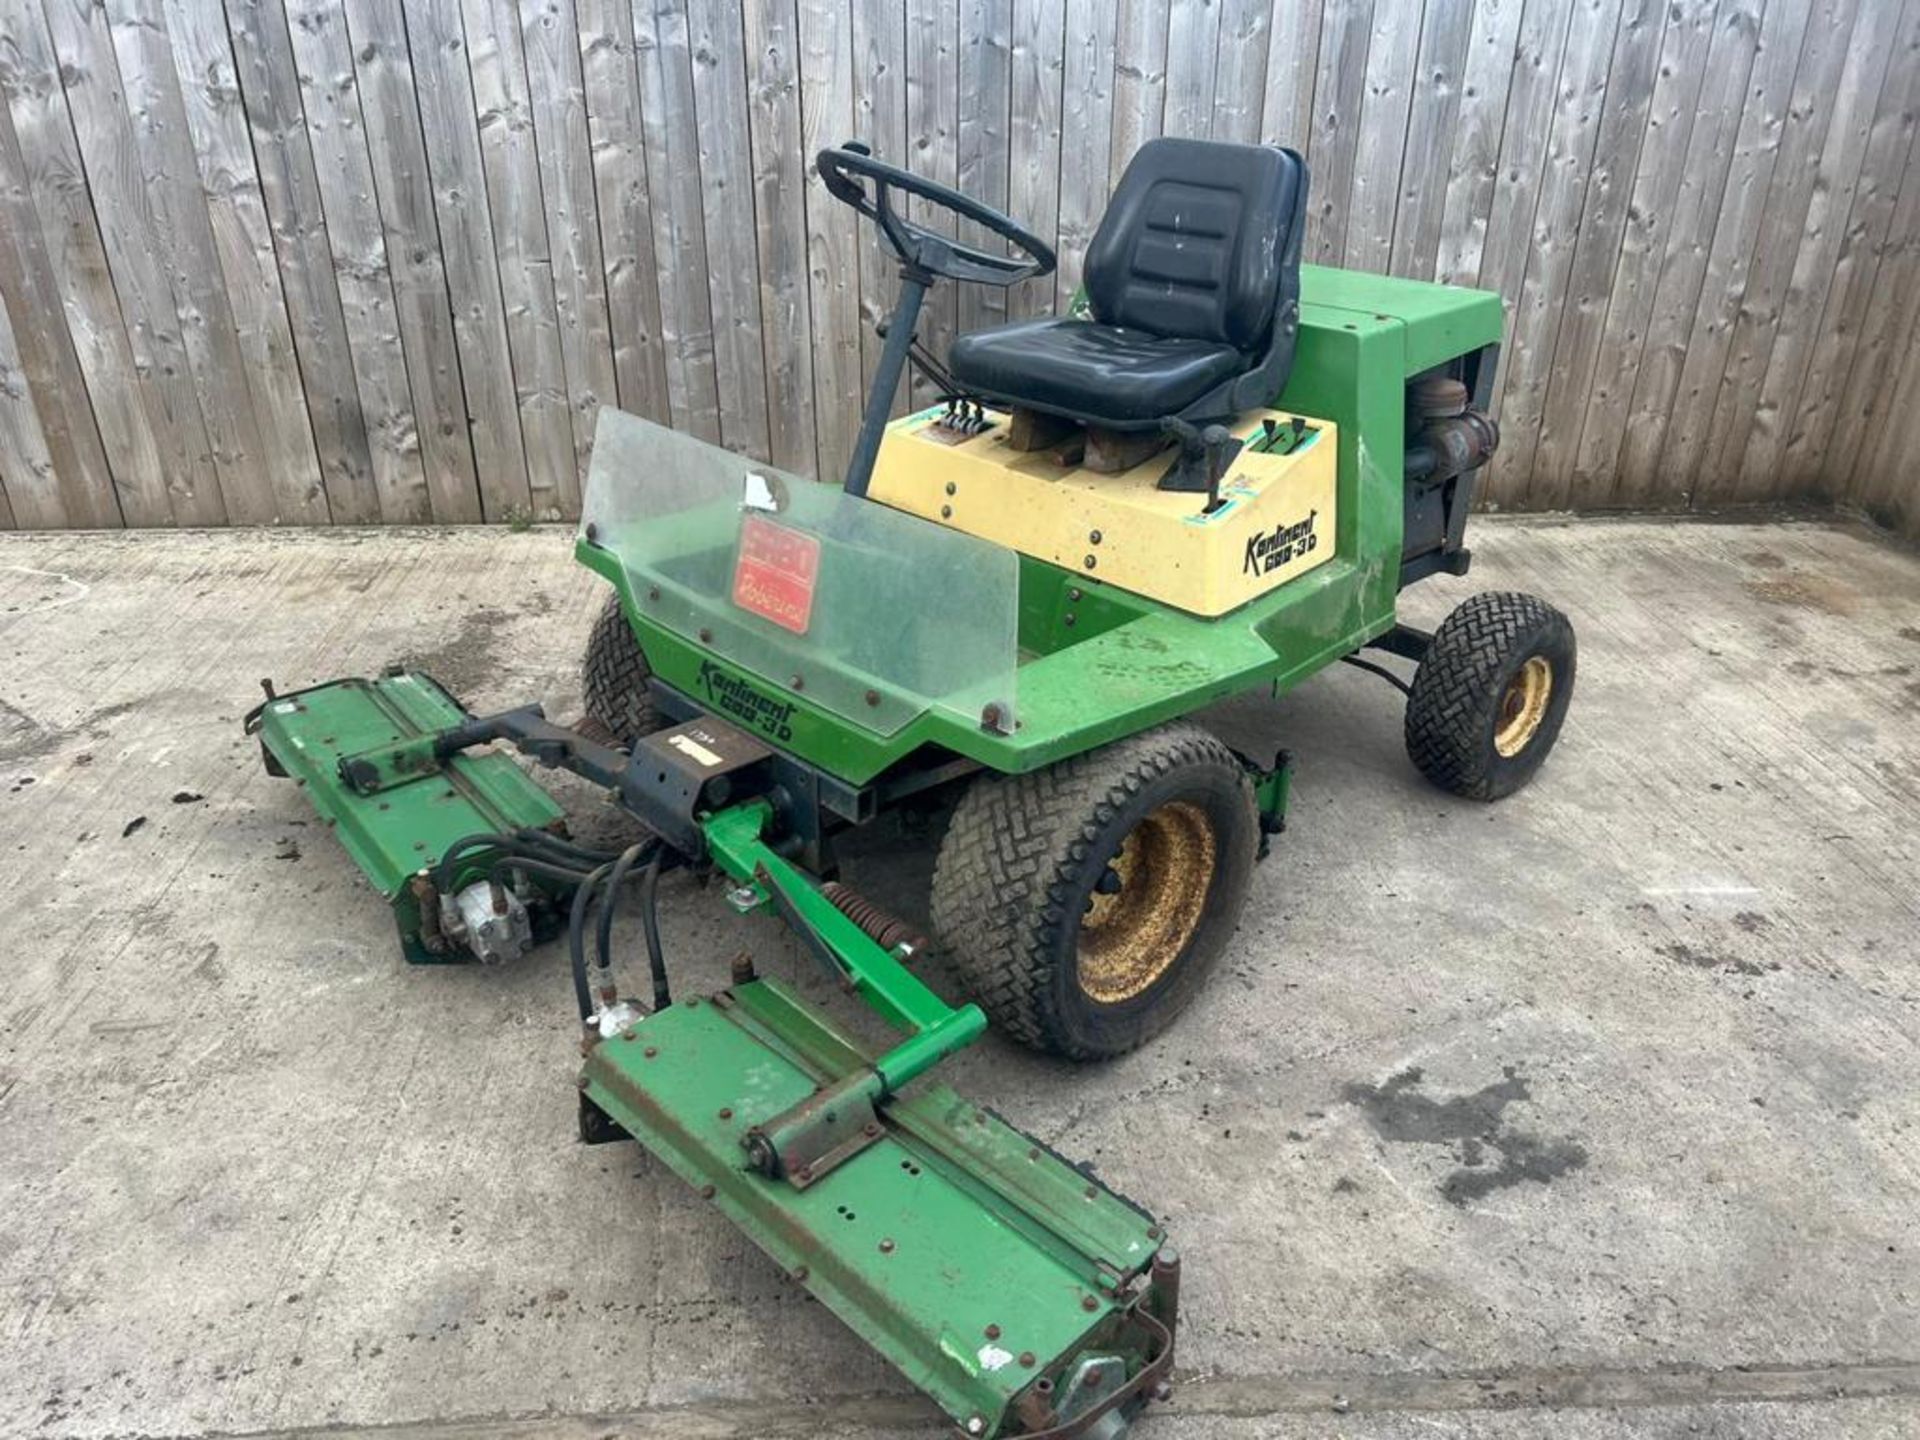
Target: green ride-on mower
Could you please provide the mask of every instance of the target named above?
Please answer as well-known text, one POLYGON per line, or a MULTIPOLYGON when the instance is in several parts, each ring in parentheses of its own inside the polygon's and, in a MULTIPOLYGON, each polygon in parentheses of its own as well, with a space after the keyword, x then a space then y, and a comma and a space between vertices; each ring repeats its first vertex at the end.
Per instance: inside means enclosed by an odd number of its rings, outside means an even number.
POLYGON ((1396 621, 1396 596, 1424 575, 1467 570, 1463 533, 1475 473, 1498 445, 1486 406, 1499 348, 1502 306, 1494 294, 1299 265, 1308 171, 1283 149, 1158 139, 1139 150, 1091 244, 1076 313, 961 335, 942 362, 914 339, 920 301, 936 279, 1004 287, 1052 271, 1053 252, 1011 218, 845 144, 817 157, 825 188, 877 226, 900 259, 900 293, 843 484, 811 483, 610 409, 601 413, 576 557, 612 586, 584 656, 586 719, 564 728, 535 706, 476 716, 426 675, 399 672, 274 694, 248 718, 273 772, 293 775, 393 910, 410 961, 513 960, 542 938, 566 936, 582 1028, 581 1132, 589 1142, 637 1139, 933 1399, 967 1436, 1116 1437, 1171 1378, 1180 1262, 1153 1215, 998 1117, 924 1077, 992 1023, 1021 1043, 1084 1061, 1118 1055, 1154 1037, 1191 1000, 1233 932, 1256 861, 1285 820, 1287 756, 1239 754, 1188 716, 1227 695, 1289 688, 1332 663, 1372 647, 1418 664, 1407 690, 1406 743, 1416 766, 1455 795, 1494 800, 1527 782, 1555 741, 1574 685, 1574 635, 1560 612, 1524 594, 1476 595, 1429 635, 1396 621), (743 956, 719 994, 676 998, 654 915, 658 877, 674 866, 717 877, 732 909, 776 911, 824 969, 900 1033, 889 1049, 865 1048, 743 956), (835 837, 896 807, 952 805, 933 880, 932 927, 966 993, 951 1004, 914 974, 928 939, 835 879, 835 837), (498 743, 598 784, 644 825, 646 839, 615 855, 570 839, 561 810, 498 743), (616 988, 611 957, 615 910, 635 891, 649 960, 644 1001, 616 988), (906 216, 907 197, 1007 242, 1011 253, 941 235, 906 216), (909 361, 940 387, 939 404, 888 420, 909 361))

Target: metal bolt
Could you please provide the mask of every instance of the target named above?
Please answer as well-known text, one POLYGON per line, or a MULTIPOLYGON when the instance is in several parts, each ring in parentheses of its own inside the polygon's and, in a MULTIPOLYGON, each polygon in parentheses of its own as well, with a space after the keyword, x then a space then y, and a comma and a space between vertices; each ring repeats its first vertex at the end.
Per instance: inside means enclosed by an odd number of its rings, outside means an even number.
POLYGON ((946 519, 952 517, 952 507, 949 505, 942 505, 940 512, 941 518, 946 519))
POLYGON ((683 1002, 688 1009, 695 1008, 701 1003, 698 997, 693 997, 683 1002))
POLYGON ((1097 545, 1102 544, 1103 535, 1100 530, 1095 529, 1090 532, 1090 543, 1097 545))
POLYGON ((1027 1152, 1027 1157, 1029 1161, 1037 1161, 1040 1156, 1040 1152, 1037 1147, 1030 1147, 1027 1152))
POLYGON ((1082 1297, 1081 1304, 1083 1311, 1092 1311, 1098 1308, 1099 1303, 1096 1297, 1090 1293, 1082 1297))
POLYGON ((879 1251, 884 1254, 889 1254, 893 1252, 895 1248, 895 1244, 893 1240, 889 1238, 884 1238, 879 1244, 879 1251))
POLYGON ((649 1059, 655 1058, 658 1053, 657 1047, 649 1045, 645 1047, 642 1053, 644 1058, 649 1059))
POLYGON ((701 1187, 699 1194, 702 1199, 712 1199, 716 1193, 714 1185, 710 1184, 706 1184, 701 1187))
POLYGON ((1096 1199, 1098 1191, 1096 1186, 1089 1184, 1084 1188, 1083 1195, 1089 1200, 1096 1199))
POLYGON ((657 601, 660 597, 660 589, 656 586, 651 586, 648 591, 648 599, 651 601, 657 601))
POLYGON ((804 690, 804 677, 797 673, 791 677, 791 688, 797 691, 804 690))
POLYGON ((876 1123, 868 1123, 863 1128, 863 1132, 868 1138, 877 1137, 880 1133, 880 1126, 876 1123))
POLYGON ((791 1273, 791 1279, 797 1283, 806 1281, 810 1273, 809 1268, 804 1265, 796 1267, 791 1273))
POLYGON ((590 544, 597 543, 598 535, 598 527, 596 523, 589 522, 585 527, 584 533, 586 539, 590 544))
POLYGON ((718 1112, 718 1118, 723 1121, 730 1120, 735 1112, 729 1107, 722 1107, 718 1112))
POLYGON ((965 1428, 969 1435, 978 1435, 984 1433, 985 1423, 984 1418, 976 1414, 968 1418, 965 1428))
POLYGON ((1023 1367, 1030 1368, 1034 1366, 1036 1362, 1036 1357, 1033 1351, 1027 1350, 1022 1352, 1018 1358, 1019 1362, 1023 1367))
POLYGON ((580 1090, 584 1091, 590 1088, 590 1079, 583 1074, 577 1078, 577 1086, 580 1090))
POLYGON ((812 1172, 810 1166, 800 1166, 795 1170, 793 1179, 802 1184, 808 1183, 812 1177, 812 1172))
POLYGON ((1082 591, 1077 587, 1069 587, 1067 594, 1070 601, 1077 602, 1082 599, 1082 591))
POLYGON ((873 689, 868 689, 864 694, 864 699, 866 704, 871 707, 876 707, 880 704, 881 697, 878 691, 873 689))
POLYGON ((946 483, 944 488, 947 495, 952 496, 957 493, 957 485, 951 481, 946 483))
POLYGON ((1076 622, 1076 616, 1072 613, 1067 613, 1063 618, 1063 622, 1064 626, 1070 628, 1074 626, 1076 622))
POLYGON ((697 633, 699 642, 705 644, 710 643, 713 634, 709 628, 703 627, 697 633))
POLYGON ((636 1031, 631 1028, 627 1028, 622 1031, 621 1035, 622 1041, 633 1041, 636 1037, 636 1031))
POLYGON ((984 1330, 985 1337, 989 1340, 997 1340, 1000 1336, 1002 1332, 1000 1327, 996 1324, 989 1323, 984 1330))
POLYGON ((1147 1236, 1151 1239, 1159 1239, 1163 1233, 1161 1228, 1157 1225, 1150 1225, 1147 1229, 1147 1236))
POLYGON ((1096 557, 1091 554, 1087 554, 1084 559, 1084 566, 1089 570, 1095 569, 1097 564, 1096 557))

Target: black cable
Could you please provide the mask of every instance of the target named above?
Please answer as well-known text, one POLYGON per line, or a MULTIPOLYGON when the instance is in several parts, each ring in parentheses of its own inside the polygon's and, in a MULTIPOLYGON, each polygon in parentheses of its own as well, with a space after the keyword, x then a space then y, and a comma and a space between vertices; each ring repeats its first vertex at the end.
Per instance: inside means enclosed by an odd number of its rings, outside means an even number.
POLYGON ((611 971, 611 944, 613 924, 617 913, 619 891, 633 866, 656 847, 658 842, 649 840, 636 843, 623 852, 614 863, 604 886, 605 894, 601 902, 598 920, 597 941, 598 966, 603 980, 611 971))
POLYGON ((545 830, 523 828, 514 832, 515 838, 534 847, 570 855, 590 865, 608 862, 615 858, 615 851, 592 848, 545 830))
POLYGON ((570 886, 582 885, 587 882, 592 872, 586 869, 562 866, 531 856, 512 854, 506 854, 495 861, 488 873, 488 880, 504 883, 513 871, 546 877, 570 886))
POLYGON ((668 978, 658 926, 656 898, 658 881, 661 867, 657 853, 643 877, 641 899, 643 928, 653 986, 654 1011, 662 1011, 672 1004, 668 978))
POLYGON ((1360 658, 1354 655, 1340 657, 1344 662, 1377 675, 1386 680, 1405 695, 1411 696, 1411 685, 1393 672, 1378 664, 1360 658))
POLYGON ((464 852, 485 847, 500 849, 508 854, 530 852, 537 856, 544 852, 546 859, 563 863, 576 870, 612 861, 613 853, 588 849, 544 831, 522 829, 510 834, 496 832, 472 834, 457 840, 444 851, 435 869, 435 887, 443 891, 449 888, 454 871, 454 862, 464 852))
POLYGON ((581 1020, 585 1023, 591 1023, 596 1012, 587 970, 585 948, 585 925, 587 913, 600 880, 612 869, 612 861, 589 873, 588 879, 576 889, 571 906, 568 940, 574 987, 581 1020))

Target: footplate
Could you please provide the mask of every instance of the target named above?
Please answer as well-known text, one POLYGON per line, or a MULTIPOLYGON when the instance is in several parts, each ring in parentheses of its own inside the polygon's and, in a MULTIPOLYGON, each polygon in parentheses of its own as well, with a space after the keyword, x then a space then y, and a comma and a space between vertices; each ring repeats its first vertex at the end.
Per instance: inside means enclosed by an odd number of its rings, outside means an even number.
POLYGON ((871 1058, 776 982, 762 979, 658 1012, 589 1053, 582 1076, 583 1115, 603 1131, 607 1119, 637 1139, 743 1230, 766 1253, 941 1406, 967 1435, 1117 1435, 1150 1395, 1164 1392, 1171 1361, 1178 1264, 1152 1217, 1009 1124, 938 1084, 883 1100, 874 1110, 879 1133, 830 1171, 804 1187, 748 1169, 743 1145, 756 1125, 871 1065, 871 1058))

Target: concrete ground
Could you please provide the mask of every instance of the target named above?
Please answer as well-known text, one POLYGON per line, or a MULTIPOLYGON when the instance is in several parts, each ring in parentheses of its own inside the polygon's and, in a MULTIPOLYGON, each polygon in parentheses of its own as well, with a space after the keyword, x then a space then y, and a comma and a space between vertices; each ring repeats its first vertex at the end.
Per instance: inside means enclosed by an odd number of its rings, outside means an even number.
MULTIPOLYGON (((1920 558, 1840 527, 1484 521, 1473 579, 1420 586, 1407 610, 1428 623, 1472 588, 1529 587, 1562 604, 1580 628, 1580 692, 1558 751, 1534 789, 1489 809, 1426 789, 1402 755, 1400 699, 1377 679, 1339 666, 1281 702, 1236 703, 1217 722, 1297 754, 1295 822, 1259 875, 1233 951, 1205 995, 1161 1041, 1118 1063, 1076 1070, 989 1038, 952 1067, 954 1083, 1161 1210, 1186 1256, 1180 1390, 1142 1439, 1916 1435, 1920 1417, 1920 558)), ((288 784, 267 779, 239 725, 263 675, 292 685, 410 660, 483 705, 543 697, 557 716, 577 706, 574 661, 600 593, 559 532, 5 536, 0 559, 0 1429, 76 1438, 382 1428, 427 1437, 936 1435, 937 1415, 675 1180, 631 1148, 574 1142, 573 1027, 562 955, 551 948, 508 970, 404 967, 385 912, 288 784)), ((821 994, 781 930, 675 882, 662 905, 683 986, 718 985, 737 947, 821 994)), ((928 842, 885 830, 862 845, 856 881, 924 908, 928 842)))

